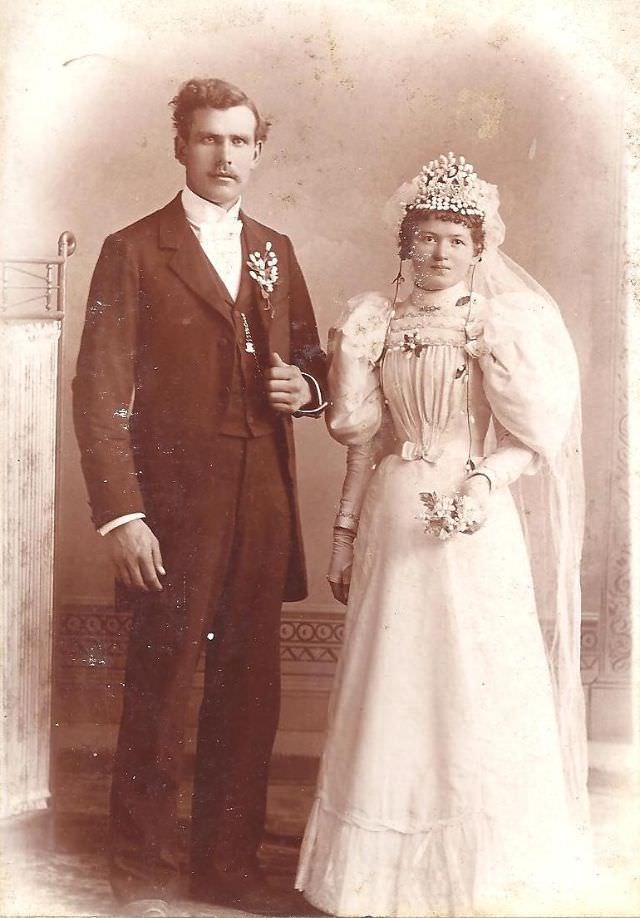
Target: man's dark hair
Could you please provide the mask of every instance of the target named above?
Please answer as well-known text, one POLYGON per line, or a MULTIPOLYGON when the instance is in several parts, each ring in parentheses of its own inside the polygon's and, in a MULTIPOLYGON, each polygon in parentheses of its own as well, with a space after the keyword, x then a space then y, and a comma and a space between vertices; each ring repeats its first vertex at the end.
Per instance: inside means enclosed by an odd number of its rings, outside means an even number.
POLYGON ((226 81, 214 78, 204 79, 192 78, 184 83, 169 104, 173 107, 173 121, 177 136, 183 140, 188 141, 194 111, 205 108, 225 110, 236 106, 245 106, 252 111, 256 119, 255 138, 257 142, 265 141, 271 123, 261 117, 255 104, 240 88, 226 81))

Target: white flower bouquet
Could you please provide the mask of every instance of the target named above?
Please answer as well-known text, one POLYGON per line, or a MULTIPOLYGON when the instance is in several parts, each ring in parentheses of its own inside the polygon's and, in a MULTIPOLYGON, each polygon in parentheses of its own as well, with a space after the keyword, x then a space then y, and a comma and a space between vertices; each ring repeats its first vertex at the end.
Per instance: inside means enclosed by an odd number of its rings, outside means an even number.
POLYGON ((424 508, 420 517, 425 523, 425 532, 443 541, 459 533, 469 534, 475 532, 481 523, 480 515, 474 501, 469 497, 458 492, 448 495, 439 495, 436 491, 419 493, 424 508))

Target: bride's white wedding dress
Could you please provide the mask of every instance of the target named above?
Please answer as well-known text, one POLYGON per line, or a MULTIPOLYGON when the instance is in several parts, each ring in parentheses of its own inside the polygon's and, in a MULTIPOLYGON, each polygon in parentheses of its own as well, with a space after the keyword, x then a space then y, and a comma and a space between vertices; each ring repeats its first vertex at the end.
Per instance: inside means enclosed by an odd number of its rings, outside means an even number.
POLYGON ((553 698, 522 525, 508 485, 524 473, 533 475, 542 459, 526 442, 552 441, 563 424, 563 393, 555 388, 560 378, 542 380, 543 392, 531 392, 547 362, 526 326, 532 310, 513 311, 511 303, 499 310, 476 298, 470 306, 462 288, 444 291, 433 312, 392 317, 390 301, 375 292, 352 299, 337 335, 332 368, 332 404, 329 425, 336 438, 351 446, 364 486, 351 482, 355 515, 360 515, 342 654, 331 703, 330 724, 315 800, 304 840, 296 886, 319 908, 338 916, 522 915, 553 913, 554 897, 577 852, 568 807, 553 698), (468 454, 481 464, 490 420, 495 428, 495 447, 483 462, 494 482, 487 521, 478 532, 441 541, 424 532, 419 492, 453 493, 464 483, 468 454), (390 418, 391 437, 381 446, 384 415, 390 418))

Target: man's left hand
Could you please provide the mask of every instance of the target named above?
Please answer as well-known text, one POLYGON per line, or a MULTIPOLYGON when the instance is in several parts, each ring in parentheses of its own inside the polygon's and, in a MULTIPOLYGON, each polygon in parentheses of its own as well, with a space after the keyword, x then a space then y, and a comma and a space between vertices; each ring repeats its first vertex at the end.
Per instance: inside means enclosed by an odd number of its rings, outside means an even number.
POLYGON ((268 398, 272 408, 280 413, 291 414, 297 411, 312 400, 312 394, 309 384, 297 366, 286 364, 277 353, 272 353, 271 358, 271 365, 265 374, 268 398))

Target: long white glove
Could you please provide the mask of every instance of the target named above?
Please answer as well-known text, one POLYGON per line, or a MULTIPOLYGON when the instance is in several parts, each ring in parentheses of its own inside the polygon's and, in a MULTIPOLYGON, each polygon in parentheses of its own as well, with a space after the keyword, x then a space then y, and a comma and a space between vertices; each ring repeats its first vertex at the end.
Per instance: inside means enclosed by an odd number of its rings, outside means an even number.
POLYGON ((357 532, 339 527, 334 527, 331 558, 327 577, 334 597, 343 604, 347 604, 350 585, 354 549, 353 545, 357 532))
POLYGON ((465 530, 465 534, 471 534, 479 529, 484 524, 490 511, 490 497, 498 488, 505 487, 515 482, 523 474, 532 474, 538 469, 540 462, 539 457, 502 426, 498 421, 494 419, 497 441, 496 448, 469 473, 460 491, 470 500, 475 525, 465 530))
MULTIPOLYGON (((491 491, 514 483, 522 474, 531 475, 538 471, 542 460, 533 450, 526 446, 494 418, 494 423, 496 434, 496 447, 483 461, 476 466, 475 473, 486 477, 491 485, 491 491)), ((471 479, 475 472, 467 476, 471 479)))
POLYGON ((341 528, 357 532, 361 509, 369 482, 373 474, 379 457, 377 453, 375 442, 373 440, 361 445, 348 447, 346 459, 346 471, 338 511, 334 525, 341 528))
POLYGON ((347 448, 346 472, 343 484, 338 513, 334 525, 331 557, 328 574, 328 578, 333 595, 340 603, 347 604, 354 550, 354 543, 357 533, 361 509, 369 482, 373 474, 378 456, 374 440, 364 444, 347 448))

